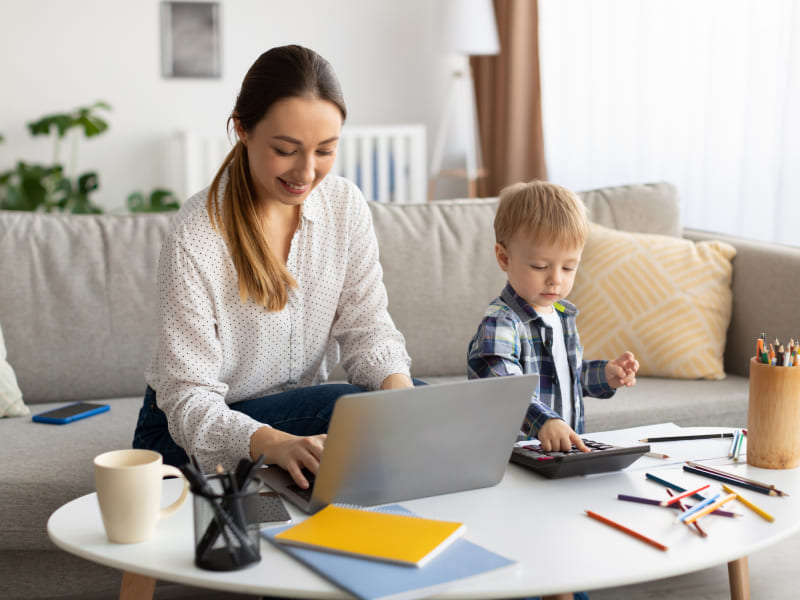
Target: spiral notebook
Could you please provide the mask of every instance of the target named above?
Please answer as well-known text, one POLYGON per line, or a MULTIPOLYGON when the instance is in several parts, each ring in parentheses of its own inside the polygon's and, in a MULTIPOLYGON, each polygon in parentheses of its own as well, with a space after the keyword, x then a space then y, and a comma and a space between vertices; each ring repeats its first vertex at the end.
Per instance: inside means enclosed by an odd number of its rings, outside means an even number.
POLYGON ((349 506, 329 505, 305 520, 275 535, 275 540, 280 543, 302 547, 419 567, 423 566, 446 548, 466 530, 464 523, 426 518, 394 512, 372 511, 349 506))

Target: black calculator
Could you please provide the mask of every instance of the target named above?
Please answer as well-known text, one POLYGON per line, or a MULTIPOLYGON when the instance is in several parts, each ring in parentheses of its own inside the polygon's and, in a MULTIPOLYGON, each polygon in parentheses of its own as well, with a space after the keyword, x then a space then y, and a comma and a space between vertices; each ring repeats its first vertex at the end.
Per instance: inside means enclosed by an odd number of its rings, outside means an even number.
POLYGON ((629 446, 616 446, 583 438, 584 443, 592 452, 580 452, 574 445, 569 452, 554 451, 550 452, 542 451, 538 439, 515 445, 509 460, 548 478, 557 478, 622 470, 651 449, 649 444, 629 446))

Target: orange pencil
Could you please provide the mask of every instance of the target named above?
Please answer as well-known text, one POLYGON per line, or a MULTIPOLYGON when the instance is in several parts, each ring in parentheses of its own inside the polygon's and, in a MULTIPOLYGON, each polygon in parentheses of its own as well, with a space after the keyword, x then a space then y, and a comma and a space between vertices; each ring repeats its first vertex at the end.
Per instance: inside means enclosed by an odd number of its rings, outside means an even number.
MULTIPOLYGON (((701 528, 699 523, 695 521, 691 524, 685 524, 691 529, 693 525, 698 534, 702 537, 707 537, 707 533, 701 528)), ((678 499, 677 504, 681 511, 684 512, 688 510, 684 504, 678 499)), ((674 494, 671 489, 666 489, 667 493, 672 497, 674 494)))
POLYGON ((691 524, 699 518, 706 515, 715 510, 720 506, 732 500, 737 497, 737 493, 732 493, 725 497, 722 498, 706 507, 694 514, 688 517, 684 521, 684 523, 691 524))
POLYGON ((592 511, 586 510, 587 515, 594 519, 606 524, 616 529, 650 545, 660 550, 665 551, 669 548, 666 546, 625 526, 592 511))

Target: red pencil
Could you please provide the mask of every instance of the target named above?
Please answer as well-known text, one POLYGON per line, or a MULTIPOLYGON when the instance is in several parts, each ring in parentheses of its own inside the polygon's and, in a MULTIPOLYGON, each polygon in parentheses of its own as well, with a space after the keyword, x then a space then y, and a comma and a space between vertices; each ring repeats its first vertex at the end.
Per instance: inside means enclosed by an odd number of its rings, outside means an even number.
MULTIPOLYGON (((691 524, 685 524, 691 529, 693 525, 697 533, 703 537, 707 537, 707 533, 702 529, 697 521, 695 521, 691 524)), ((687 510, 686 506, 678 499, 677 504, 678 508, 683 512, 687 510)), ((666 489, 667 493, 672 497, 674 497, 674 493, 670 489, 666 489)))
POLYGON ((679 501, 686 497, 692 496, 697 493, 711 486, 710 484, 706 484, 698 488, 690 491, 686 491, 674 496, 667 500, 661 501, 661 506, 669 506, 674 503, 679 501))
POLYGON ((665 552, 668 548, 664 545, 627 527, 594 512, 586 509, 586 514, 592 518, 608 525, 616 529, 650 545, 665 552))

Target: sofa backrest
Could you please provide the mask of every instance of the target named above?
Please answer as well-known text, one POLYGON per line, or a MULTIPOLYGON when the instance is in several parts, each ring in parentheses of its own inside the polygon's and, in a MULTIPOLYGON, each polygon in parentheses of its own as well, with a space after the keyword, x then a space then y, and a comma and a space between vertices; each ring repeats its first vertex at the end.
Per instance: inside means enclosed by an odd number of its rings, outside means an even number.
POLYGON ((155 325, 157 260, 170 217, 165 214, 137 215, 66 215, 0 211, 0 322, 7 346, 8 360, 15 372, 26 403, 34 403, 143 395, 145 387, 143 369, 150 356, 155 325))
MULTIPOLYGON (((143 373, 154 346, 157 260, 172 215, 66 215, 0 211, 0 323, 5 339, 9 362, 15 371, 26 402, 33 403, 143 395, 145 383, 143 373)), ((496 200, 486 199, 409 204, 371 204, 391 313, 406 339, 416 377, 465 375, 466 347, 489 301, 501 291, 505 278, 495 263, 493 224, 496 200)), ((624 230, 680 235, 676 190, 668 183, 610 188, 582 193, 591 220, 624 230)))
MULTIPOLYGON (((496 199, 438 201, 422 204, 371 204, 373 217, 389 300, 389 310, 399 330, 405 335, 407 348, 413 360, 412 374, 417 377, 466 375, 467 346, 489 302, 501 292, 506 278, 495 261, 493 220, 497 205, 496 199)), ((677 189, 666 183, 613 187, 578 193, 586 205, 590 220, 620 230, 680 236, 681 230, 677 189)))

